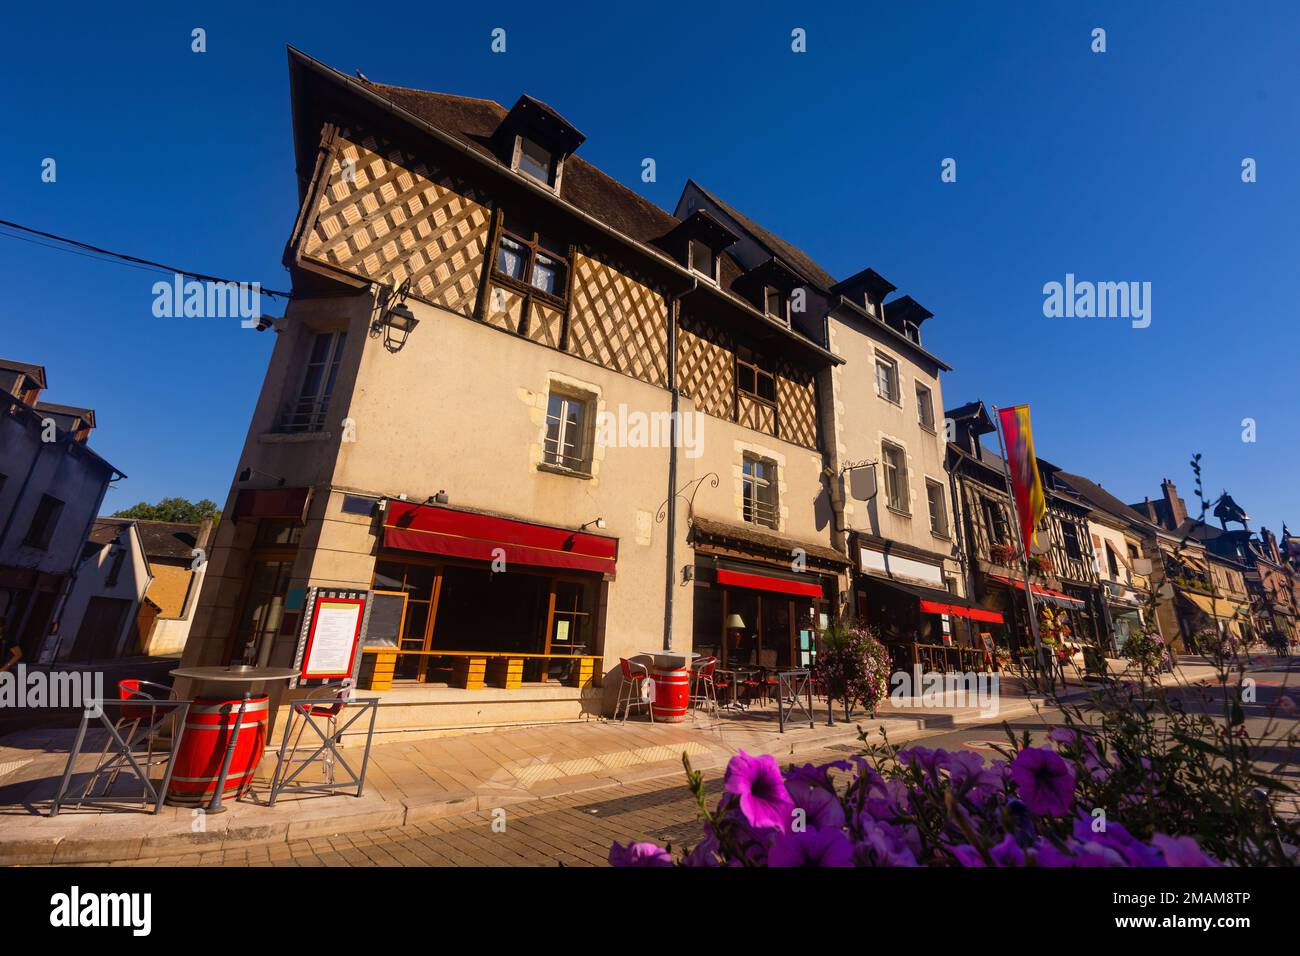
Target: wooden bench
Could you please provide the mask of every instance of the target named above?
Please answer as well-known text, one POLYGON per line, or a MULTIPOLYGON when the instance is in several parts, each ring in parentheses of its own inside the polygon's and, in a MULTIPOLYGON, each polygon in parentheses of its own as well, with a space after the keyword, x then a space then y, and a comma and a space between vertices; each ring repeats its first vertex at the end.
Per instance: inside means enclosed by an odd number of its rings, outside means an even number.
POLYGON ((363 647, 363 654, 374 658, 373 667, 368 669, 363 663, 360 685, 361 689, 386 690, 391 688, 398 656, 445 657, 452 659, 452 685, 464 689, 479 689, 488 684, 507 689, 516 689, 522 686, 524 660, 531 659, 572 661, 574 666, 565 682, 567 686, 586 687, 592 683, 597 663, 603 659, 598 655, 577 655, 566 653, 541 654, 537 653, 509 652, 434 650, 405 651, 388 647, 363 647))

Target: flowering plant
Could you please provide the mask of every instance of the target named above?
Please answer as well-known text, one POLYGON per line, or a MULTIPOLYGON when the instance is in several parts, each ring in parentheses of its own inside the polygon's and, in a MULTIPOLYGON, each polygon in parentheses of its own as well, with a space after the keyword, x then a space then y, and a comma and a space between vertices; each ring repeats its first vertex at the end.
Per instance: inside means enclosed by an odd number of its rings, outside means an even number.
POLYGON ((1017 552, 1015 548, 1008 544, 996 544, 990 547, 990 555, 992 562, 1000 564, 1010 564, 1017 558, 1017 552))
POLYGON ((1050 749, 1025 746, 1007 751, 1006 758, 987 766, 980 754, 915 747, 900 751, 885 744, 873 756, 780 770, 775 758, 739 752, 728 764, 723 795, 714 811, 706 807, 701 776, 684 764, 705 820, 703 841, 682 855, 652 843, 614 844, 608 857, 615 866, 912 866, 1012 867, 1029 866, 1217 866, 1192 837, 1157 833, 1144 840, 1116 822, 1089 813, 1075 801, 1076 781, 1089 768, 1050 749))
POLYGON ((1158 683, 1105 681, 1086 705, 1055 700, 1063 723, 1048 732, 1046 746, 1033 746, 1028 730, 1018 738, 1007 728, 1008 743, 989 765, 978 753, 874 744, 860 731, 864 752, 849 759, 782 770, 772 757, 739 753, 728 765, 721 800, 710 810, 701 777, 683 756, 688 781, 704 822, 702 841, 683 854, 651 843, 612 846, 609 860, 616 865, 759 866, 1207 866, 1295 866, 1300 864, 1300 823, 1281 810, 1281 801, 1293 799, 1294 788, 1279 776, 1259 770, 1260 753, 1300 750, 1300 736, 1293 727, 1280 733, 1273 719, 1279 712, 1294 721, 1295 702, 1281 694, 1263 730, 1252 733, 1241 706, 1245 668, 1238 662, 1235 683, 1227 667, 1219 668, 1221 696, 1188 702, 1189 686, 1176 698, 1158 683))
POLYGON ((856 702, 872 714, 886 695, 891 664, 889 653, 871 627, 848 627, 840 622, 824 631, 822 645, 813 668, 815 678, 824 683, 829 698, 843 701, 847 720, 856 702))
POLYGON ((1037 554, 1031 556, 1030 561, 1031 567, 1040 574, 1047 575, 1051 573, 1053 569, 1053 563, 1051 557, 1045 554, 1037 554))
POLYGON ((1151 680, 1170 664, 1169 651, 1158 631, 1153 628, 1139 628, 1132 631, 1124 646, 1124 653, 1145 679, 1151 680))

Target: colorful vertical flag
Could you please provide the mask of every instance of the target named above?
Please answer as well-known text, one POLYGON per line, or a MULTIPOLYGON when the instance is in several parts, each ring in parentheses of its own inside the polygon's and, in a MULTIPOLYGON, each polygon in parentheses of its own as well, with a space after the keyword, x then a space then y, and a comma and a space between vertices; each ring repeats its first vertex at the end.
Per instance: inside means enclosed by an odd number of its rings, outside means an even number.
POLYGON ((1007 456, 1007 463, 1021 529, 1021 539, 1027 551, 1035 544, 1037 527, 1046 511, 1045 495, 1035 456, 1028 404, 999 409, 999 415, 1007 456))

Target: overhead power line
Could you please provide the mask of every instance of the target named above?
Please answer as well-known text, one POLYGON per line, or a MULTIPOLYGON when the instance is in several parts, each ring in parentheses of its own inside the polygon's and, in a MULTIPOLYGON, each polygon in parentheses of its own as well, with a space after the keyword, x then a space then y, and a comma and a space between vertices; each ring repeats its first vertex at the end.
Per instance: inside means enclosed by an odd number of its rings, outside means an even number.
MULTIPOLYGON (((80 255, 100 261, 109 262, 134 268, 187 276, 195 279, 217 283, 229 283, 242 281, 223 278, 200 272, 180 268, 114 251, 5 220, 0 219, 0 225, 29 235, 17 235, 0 231, 0 236, 29 242, 48 248, 80 255)), ((274 297, 289 298, 289 293, 262 287, 260 292, 274 297)))

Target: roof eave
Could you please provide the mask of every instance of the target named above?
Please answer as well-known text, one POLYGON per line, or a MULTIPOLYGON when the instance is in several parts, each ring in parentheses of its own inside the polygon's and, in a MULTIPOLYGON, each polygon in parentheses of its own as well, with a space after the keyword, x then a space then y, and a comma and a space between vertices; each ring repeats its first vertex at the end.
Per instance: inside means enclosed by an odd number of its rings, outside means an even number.
POLYGON ((832 308, 845 307, 856 315, 869 321, 888 335, 911 351, 936 364, 940 370, 947 372, 953 371, 952 367, 935 355, 912 341, 851 300, 841 294, 832 308))

